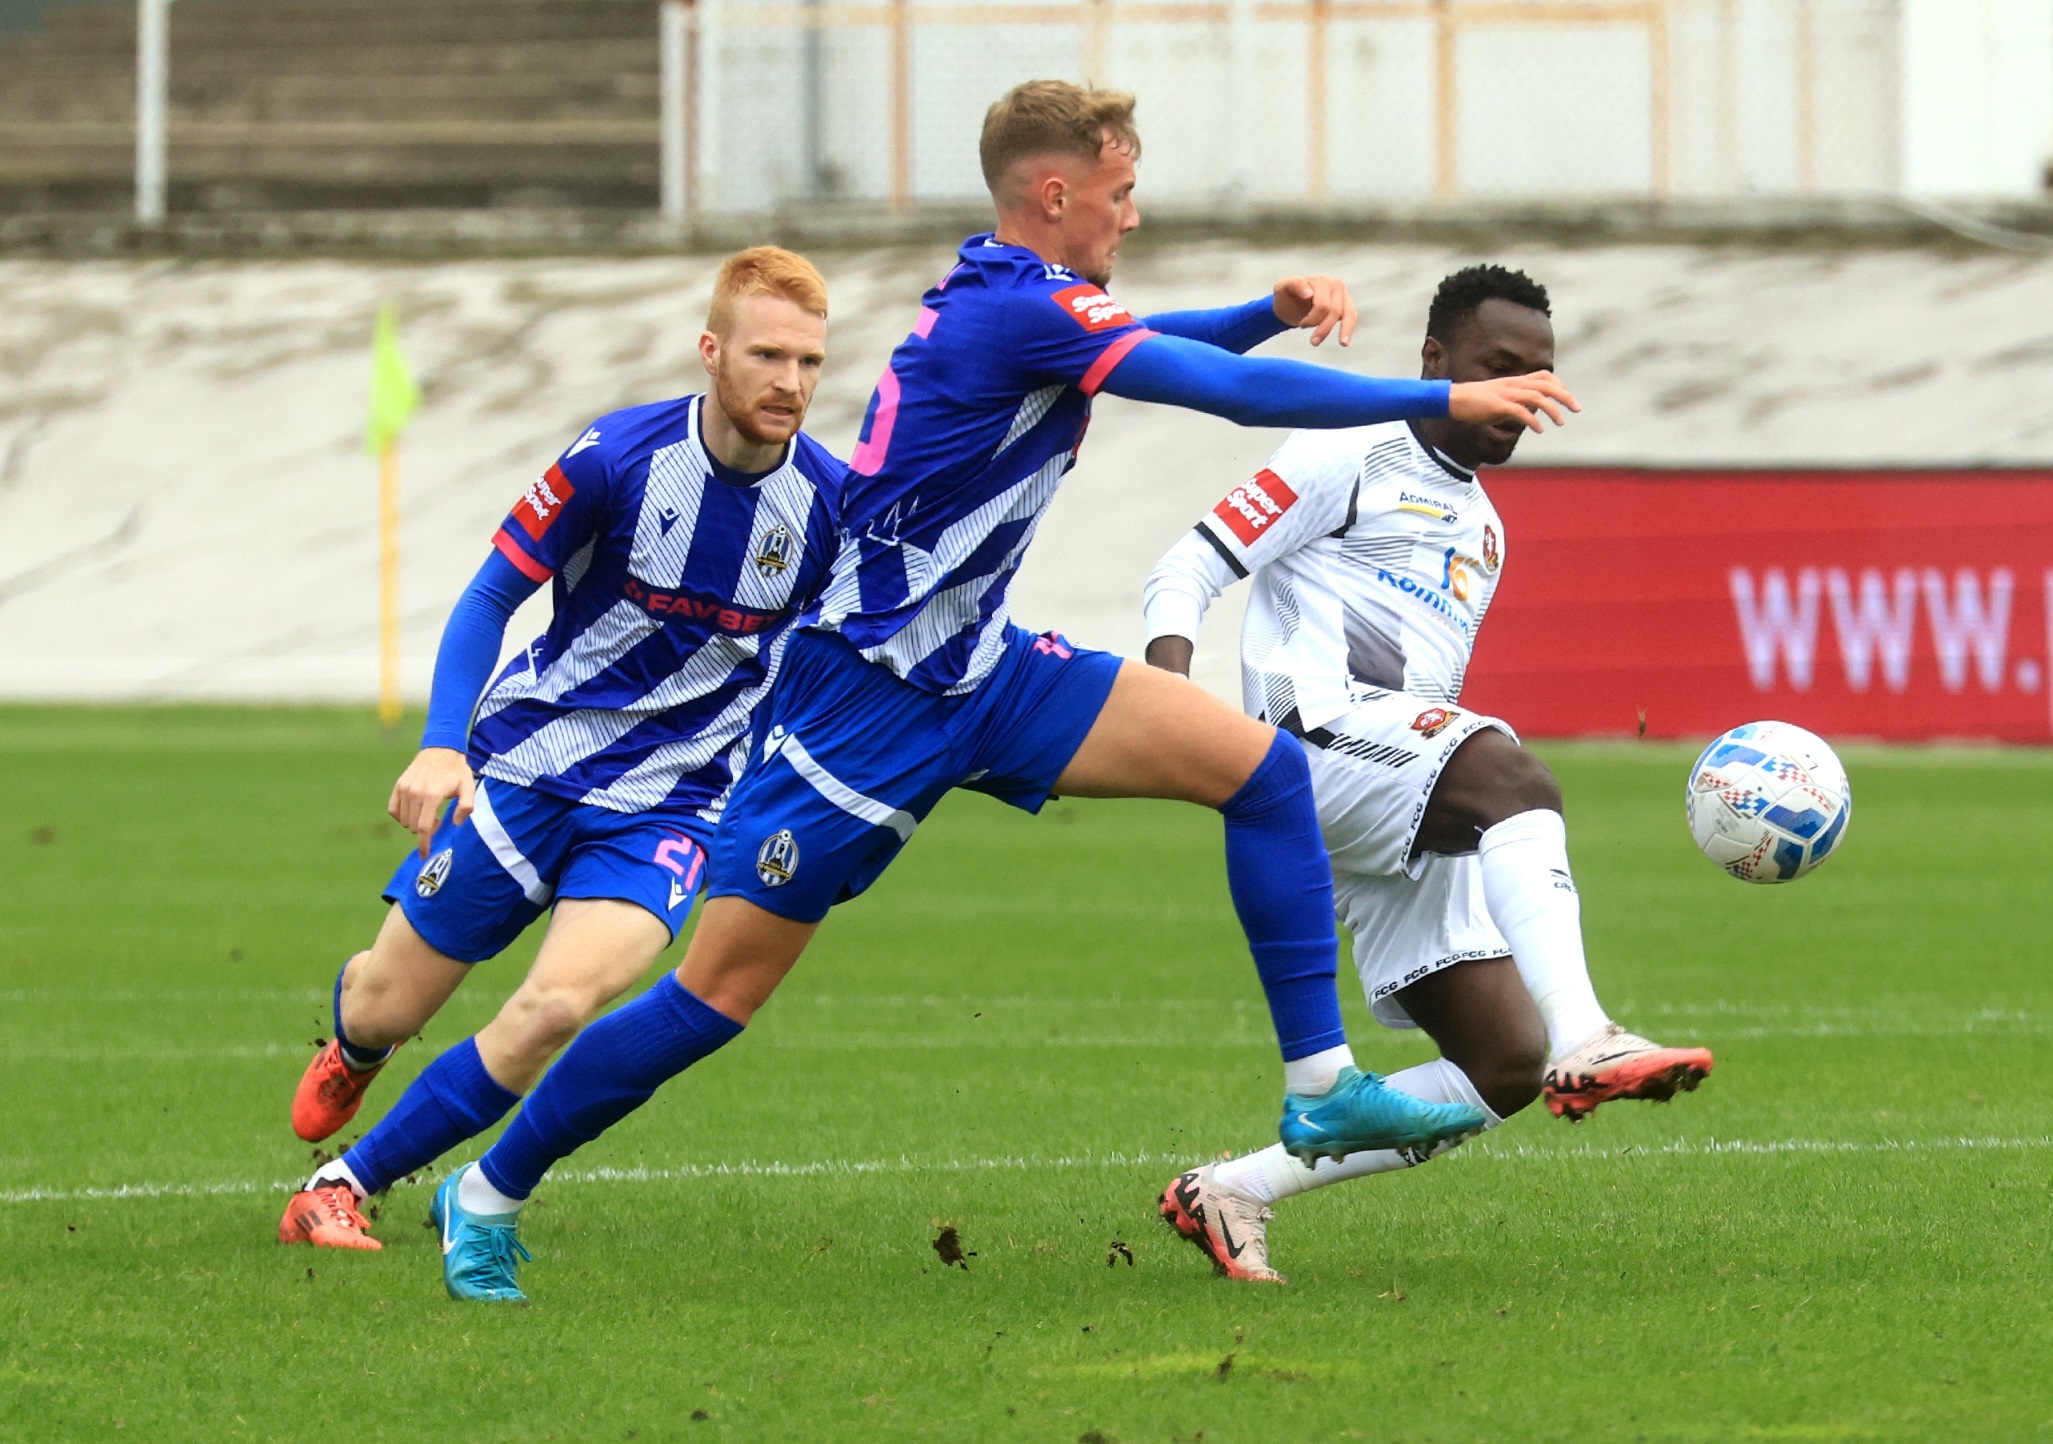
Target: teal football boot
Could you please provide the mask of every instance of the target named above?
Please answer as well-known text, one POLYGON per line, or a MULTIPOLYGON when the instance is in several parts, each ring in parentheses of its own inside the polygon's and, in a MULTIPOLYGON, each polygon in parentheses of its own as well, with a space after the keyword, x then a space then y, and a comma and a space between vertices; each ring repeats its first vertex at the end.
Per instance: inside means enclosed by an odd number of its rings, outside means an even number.
POLYGON ((1468 1103, 1430 1104, 1388 1086, 1382 1076, 1349 1066, 1342 1069, 1331 1091, 1313 1098, 1286 1093, 1279 1135, 1286 1150, 1309 1165, 1322 1157, 1340 1157, 1360 1151, 1426 1149, 1482 1131, 1486 1116, 1468 1103))
POLYGON ((457 1199, 459 1181, 473 1164, 457 1170, 435 1191, 430 1215, 440 1237, 447 1292, 458 1301, 528 1302, 515 1280, 519 1261, 531 1261, 531 1254, 517 1237, 518 1214, 492 1215, 466 1214, 457 1199))

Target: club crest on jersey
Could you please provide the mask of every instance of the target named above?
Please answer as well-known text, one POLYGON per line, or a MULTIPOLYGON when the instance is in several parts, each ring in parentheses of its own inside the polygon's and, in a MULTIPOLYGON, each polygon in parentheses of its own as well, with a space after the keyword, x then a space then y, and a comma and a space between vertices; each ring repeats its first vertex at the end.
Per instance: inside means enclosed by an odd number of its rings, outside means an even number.
POLYGON ((1095 333, 1133 323, 1134 319, 1128 309, 1091 283, 1080 283, 1054 292, 1051 298, 1088 332, 1095 333))
POLYGON ((782 886, 794 876, 799 864, 799 849, 791 830, 783 829, 766 839, 759 850, 756 865, 757 874, 765 886, 772 887, 782 886))
POLYGON ((1252 545, 1259 535, 1298 501, 1298 496, 1286 482, 1273 471, 1265 468, 1248 481, 1233 489, 1215 506, 1213 513, 1244 546, 1252 545))
POLYGON ((453 863, 453 848, 445 848, 430 859, 421 869, 416 878, 414 886, 417 895, 424 899, 431 898, 439 892, 449 876, 453 863))
POLYGON ((1421 711, 1411 724, 1412 729, 1428 739, 1436 737, 1455 721, 1460 715, 1458 710, 1436 707, 1421 711))
POLYGON ((1491 573, 1497 572, 1501 564, 1499 542, 1494 526, 1486 523, 1483 531, 1482 560, 1487 570, 1491 573))
POLYGON ((532 540, 540 540, 575 494, 575 489, 565 476, 559 465, 552 465, 546 473, 531 483, 513 510, 512 516, 532 540))
POLYGON ((785 525, 780 522, 775 524, 763 538, 753 559, 760 574, 767 578, 775 578, 787 570, 791 563, 794 546, 793 538, 785 525))

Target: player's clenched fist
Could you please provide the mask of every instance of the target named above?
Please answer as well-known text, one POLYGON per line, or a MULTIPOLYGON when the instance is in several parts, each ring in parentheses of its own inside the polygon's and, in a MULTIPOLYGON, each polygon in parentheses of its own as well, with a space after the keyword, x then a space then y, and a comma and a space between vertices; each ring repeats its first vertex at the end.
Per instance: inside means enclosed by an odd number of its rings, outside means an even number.
POLYGON ((416 835, 421 857, 427 858, 440 810, 453 797, 457 802, 450 821, 460 825, 473 811, 476 782, 465 753, 449 748, 431 747, 423 749, 401 774, 388 801, 388 812, 394 819, 416 835))
POLYGON ((1518 376, 1496 378, 1478 382, 1456 382, 1450 387, 1449 414, 1454 420, 1481 425, 1512 421, 1536 431, 1543 430, 1538 416, 1543 412, 1558 427, 1565 424, 1564 411, 1579 412, 1581 408, 1571 392, 1548 370, 1518 376))
POLYGON ((1357 312, 1345 283, 1338 278, 1327 276, 1290 277, 1278 282, 1273 290, 1273 307, 1278 319, 1292 328, 1312 328, 1311 344, 1320 345, 1337 326, 1341 345, 1349 345, 1356 324, 1357 312))

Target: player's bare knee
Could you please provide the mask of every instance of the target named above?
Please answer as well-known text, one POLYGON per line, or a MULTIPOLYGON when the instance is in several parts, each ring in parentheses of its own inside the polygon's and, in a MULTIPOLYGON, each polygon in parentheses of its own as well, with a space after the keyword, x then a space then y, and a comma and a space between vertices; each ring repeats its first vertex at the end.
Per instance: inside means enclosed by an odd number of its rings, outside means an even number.
POLYGON ((537 1053, 552 1053, 566 1045, 598 1011, 604 1001, 578 989, 558 987, 521 990, 508 1002, 506 1015, 512 1030, 525 1049, 537 1053))
POLYGON ((1499 753, 1501 774, 1496 784, 1503 816, 1494 818, 1490 824, 1525 812, 1539 810, 1563 811, 1563 798, 1559 783, 1549 768, 1533 753, 1515 744, 1499 753))

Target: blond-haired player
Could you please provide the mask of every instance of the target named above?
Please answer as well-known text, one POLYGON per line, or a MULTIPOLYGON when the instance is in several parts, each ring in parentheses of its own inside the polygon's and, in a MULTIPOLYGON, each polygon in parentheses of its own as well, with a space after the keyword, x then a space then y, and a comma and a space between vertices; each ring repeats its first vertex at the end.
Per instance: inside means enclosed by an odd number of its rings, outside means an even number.
MULTIPOLYGON (((334 1035, 307 1069, 292 1106, 295 1131, 315 1142, 348 1124, 382 1064, 443 1005, 477 962, 500 952, 546 909, 554 915, 525 981, 483 1031, 437 1056, 363 1140, 317 1172, 284 1212, 280 1241, 373 1249, 358 1203, 497 1121, 530 1088, 552 1055, 650 966, 690 912, 717 817, 746 757, 751 717, 774 677, 792 622, 815 601, 834 561, 844 465, 799 430, 826 356, 827 290, 819 272, 800 255, 764 246, 733 255, 719 271, 700 348, 708 392, 601 416, 529 487, 492 540, 493 550, 452 613, 438 653, 423 749, 398 779, 387 807, 420 841, 384 890, 391 907, 373 947, 350 958, 336 981, 334 1035), (547 631, 491 678, 513 609, 545 582, 553 583, 554 616, 547 631)), ((469 1276, 462 1250, 505 1251, 492 1234, 444 1231, 454 1290, 469 1276)))

